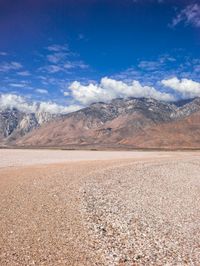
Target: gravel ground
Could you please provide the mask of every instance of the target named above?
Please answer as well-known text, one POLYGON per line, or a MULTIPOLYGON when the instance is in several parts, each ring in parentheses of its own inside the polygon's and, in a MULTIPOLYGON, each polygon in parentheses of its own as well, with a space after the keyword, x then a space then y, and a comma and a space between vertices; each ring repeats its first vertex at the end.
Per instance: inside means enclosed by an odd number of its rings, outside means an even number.
MULTIPOLYGON (((56 153, 48 151, 49 165, 39 165, 22 166, 24 157, 27 165, 30 158, 29 151, 19 151, 23 154, 12 153, 6 167, 5 158, 0 173, 0 265, 12 266, 19 265, 110 265, 200 265, 200 214, 199 210, 200 202, 200 161, 198 152, 188 153, 143 153, 130 159, 117 159, 110 156, 108 160, 99 160, 93 155, 92 160, 68 162, 65 155, 66 163, 50 164, 56 153), (17 164, 13 157, 17 155, 17 164)), ((34 162, 44 164, 40 157, 35 158, 38 151, 31 151, 34 162)), ((88 152, 82 152, 81 158, 87 159, 88 152)), ((59 160, 55 156, 55 163, 64 162, 59 160)))
POLYGON ((140 163, 119 167, 114 167, 108 170, 92 174, 90 182, 88 181, 82 191, 84 199, 82 208, 85 224, 90 234, 91 240, 90 252, 93 256, 94 263, 97 257, 102 259, 97 265, 200 265, 200 214, 199 210, 200 202, 200 160, 193 161, 187 160, 176 162, 170 160, 160 163, 140 163))

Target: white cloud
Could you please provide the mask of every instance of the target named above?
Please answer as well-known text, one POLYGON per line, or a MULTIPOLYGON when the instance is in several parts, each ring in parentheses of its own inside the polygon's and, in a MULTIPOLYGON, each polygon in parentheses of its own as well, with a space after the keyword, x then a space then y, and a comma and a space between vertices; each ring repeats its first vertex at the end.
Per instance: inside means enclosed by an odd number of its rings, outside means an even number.
POLYGON ((39 71, 47 72, 51 74, 54 74, 59 72, 63 72, 67 73, 68 71, 74 69, 72 70, 79 69, 84 69, 88 68, 88 65, 84 64, 84 62, 80 61, 67 61, 64 63, 60 63, 60 62, 57 64, 53 64, 47 65, 43 67, 39 68, 39 71))
POLYGON ((9 86, 19 88, 23 88, 28 85, 26 84, 14 83, 10 83, 9 86))
POLYGON ((166 101, 170 101, 175 99, 172 95, 163 92, 157 91, 154 87, 146 86, 142 86, 139 81, 133 80, 130 85, 122 81, 119 81, 105 77, 101 79, 100 84, 93 84, 91 83, 87 85, 82 85, 79 81, 74 81, 69 87, 72 97, 81 104, 86 105, 94 102, 103 101, 109 101, 115 98, 122 97, 122 98, 131 97, 150 97, 156 99, 166 101))
POLYGON ((6 56, 9 55, 5 52, 2 52, 1 50, 0 55, 1 56, 6 56))
POLYGON ((141 61, 138 65, 139 68, 151 71, 156 70, 161 66, 161 63, 158 61, 141 61))
POLYGON ((21 71, 16 73, 20 76, 25 76, 23 77, 27 76, 30 76, 31 75, 29 71, 21 71))
POLYGON ((35 90, 37 93, 44 94, 48 94, 48 90, 44 89, 37 89, 35 90))
POLYGON ((161 83, 162 84, 167 87, 168 87, 181 94, 182 98, 190 98, 199 97, 200 95, 200 83, 189 79, 183 78, 184 79, 179 79, 176 77, 172 77, 174 78, 166 79, 162 80, 161 83))
POLYGON ((20 110, 20 111, 29 112, 33 112, 35 110, 36 106, 35 104, 30 104, 24 99, 26 98, 13 94, 1 94, 0 97, 0 107, 1 109, 10 108, 16 108, 20 110))
POLYGON ((171 24, 172 27, 174 27, 180 23, 185 23, 185 25, 191 24, 192 25, 196 27, 200 27, 200 5, 194 3, 194 4, 189 5, 185 8, 178 14, 177 15, 173 20, 171 24))
POLYGON ((47 47, 47 49, 48 51, 55 52, 68 51, 69 49, 68 50, 68 45, 64 45, 54 44, 47 47))
POLYGON ((0 65, 0 72, 8 72, 14 70, 18 70, 22 68, 23 67, 21 63, 17 62, 16 62, 12 61, 14 62, 11 62, 7 63, 9 62, 4 62, 1 64, 0 65))
POLYGON ((69 71, 74 71, 77 69, 83 70, 89 67, 81 60, 77 60, 78 57, 79 59, 79 55, 70 51, 67 45, 61 45, 55 44, 47 47, 45 48, 48 50, 48 54, 45 56, 46 60, 45 65, 39 68, 38 70, 40 71, 47 72, 51 74, 54 74, 59 72, 62 73, 69 73, 69 71))
POLYGON ((65 91, 63 91, 63 95, 65 96, 69 96, 69 92, 65 91))
POLYGON ((63 70, 61 66, 53 65, 50 65, 40 68, 40 70, 45 71, 46 71, 53 74, 59 72, 63 70))
POLYGON ((68 53, 61 52, 57 53, 59 52, 53 54, 47 55, 47 60, 51 63, 56 64, 60 62, 61 60, 65 60, 65 59, 68 54, 68 53))
POLYGON ((148 61, 144 60, 139 62, 138 66, 141 70, 142 69, 149 71, 154 71, 159 70, 164 67, 167 66, 168 66, 169 63, 172 63, 176 61, 176 59, 168 54, 164 54, 160 56, 156 59, 158 60, 150 61, 148 61))
POLYGON ((24 97, 13 94, 0 94, 0 109, 3 110, 7 108, 16 108, 21 111, 29 113, 36 112, 47 112, 53 114, 63 113, 61 114, 72 112, 77 110, 81 108, 81 106, 77 105, 71 105, 67 106, 59 105, 50 101, 46 102, 28 102, 24 97))
POLYGON ((64 65, 63 67, 66 69, 73 69, 77 68, 84 69, 88 68, 88 64, 87 66, 84 62, 80 61, 67 61, 64 65))
POLYGON ((78 105, 73 105, 65 106, 59 105, 55 103, 51 102, 40 102, 39 109, 41 111, 50 113, 54 114, 61 113, 68 113, 76 111, 80 109, 81 107, 78 105))

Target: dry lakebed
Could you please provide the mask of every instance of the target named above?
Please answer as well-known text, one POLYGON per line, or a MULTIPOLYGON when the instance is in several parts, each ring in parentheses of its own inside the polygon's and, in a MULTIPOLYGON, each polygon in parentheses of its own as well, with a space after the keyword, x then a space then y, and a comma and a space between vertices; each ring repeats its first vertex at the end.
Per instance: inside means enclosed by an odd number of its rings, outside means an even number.
POLYGON ((154 151, 81 151, 0 149, 0 265, 18 266, 31 265, 85 265, 124 265, 200 265, 200 151, 178 151, 174 152, 154 151))

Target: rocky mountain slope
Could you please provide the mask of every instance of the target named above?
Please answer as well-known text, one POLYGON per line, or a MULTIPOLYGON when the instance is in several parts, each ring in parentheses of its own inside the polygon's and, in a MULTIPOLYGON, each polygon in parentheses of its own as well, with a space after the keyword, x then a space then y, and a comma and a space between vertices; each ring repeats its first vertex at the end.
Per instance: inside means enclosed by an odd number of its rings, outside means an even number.
POLYGON ((41 126, 40 128, 36 127, 27 134, 22 137, 17 139, 16 144, 20 146, 25 146, 70 147, 78 147, 82 146, 99 147, 151 148, 200 148, 199 134, 200 132, 200 123, 198 123, 200 115, 200 97, 187 102, 171 103, 161 102, 153 99, 141 98, 129 98, 127 99, 117 99, 113 100, 109 103, 95 103, 84 109, 57 118, 41 126))
POLYGON ((15 108, 8 108, 4 109, 0 109, 0 142, 3 143, 8 143, 16 141, 19 138, 23 136, 34 129, 39 127, 43 124, 48 122, 58 116, 59 115, 53 115, 49 113, 43 112, 37 111, 39 112, 32 113, 21 111, 15 108))

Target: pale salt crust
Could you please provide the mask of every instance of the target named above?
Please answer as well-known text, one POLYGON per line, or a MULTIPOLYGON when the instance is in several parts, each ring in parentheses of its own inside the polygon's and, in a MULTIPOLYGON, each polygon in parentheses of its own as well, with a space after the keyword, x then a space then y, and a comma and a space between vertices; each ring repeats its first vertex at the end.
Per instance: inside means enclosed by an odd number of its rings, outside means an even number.
POLYGON ((0 149, 0 168, 5 167, 23 166, 41 164, 46 164, 70 162, 82 161, 101 160, 125 159, 131 158, 134 159, 140 159, 156 157, 166 157, 171 156, 167 153, 163 152, 153 152, 131 151, 77 151, 71 150, 73 151, 61 150, 38 150, 8 149, 0 149))

